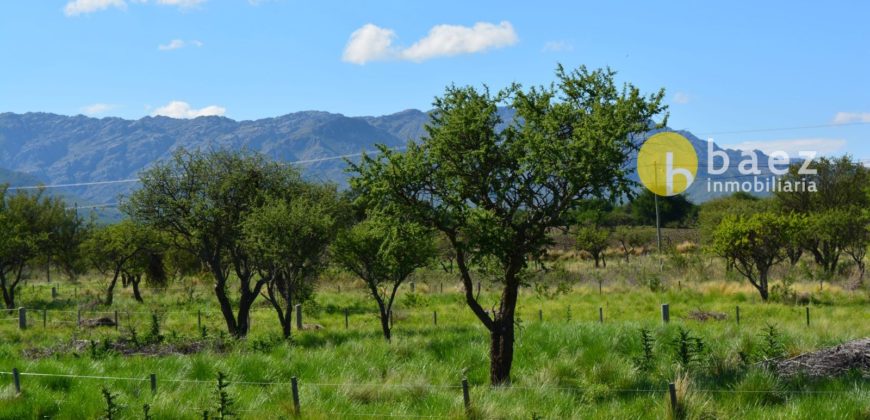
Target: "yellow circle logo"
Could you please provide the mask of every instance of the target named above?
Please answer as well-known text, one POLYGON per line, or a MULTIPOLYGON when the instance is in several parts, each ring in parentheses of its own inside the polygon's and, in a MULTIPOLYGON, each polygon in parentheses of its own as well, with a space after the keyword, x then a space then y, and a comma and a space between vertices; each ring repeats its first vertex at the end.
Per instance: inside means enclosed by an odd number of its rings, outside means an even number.
POLYGON ((698 158, 695 150, 690 141, 680 134, 673 132, 660 132, 647 139, 641 147, 637 159, 637 170, 641 183, 652 192, 660 196, 672 196, 684 192, 693 182, 697 173, 698 165, 698 158))

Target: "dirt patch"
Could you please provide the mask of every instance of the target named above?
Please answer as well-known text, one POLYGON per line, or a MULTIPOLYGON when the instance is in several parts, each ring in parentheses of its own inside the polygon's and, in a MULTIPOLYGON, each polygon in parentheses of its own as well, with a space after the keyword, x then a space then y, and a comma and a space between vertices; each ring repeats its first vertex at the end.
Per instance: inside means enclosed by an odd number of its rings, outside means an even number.
POLYGON ((768 364, 780 375, 788 377, 800 375, 806 375, 812 377, 832 377, 842 375, 854 370, 858 371, 865 377, 870 378, 870 337, 844 343, 836 346, 797 356, 789 359, 778 361, 772 361, 768 364))
POLYGON ((85 327, 91 328, 102 327, 113 327, 116 325, 113 319, 106 317, 100 317, 102 318, 90 319, 86 319, 81 321, 81 325, 85 327))
POLYGON ((706 311, 699 309, 694 309, 688 313, 688 319, 691 319, 704 322, 705 321, 712 320, 721 321, 727 319, 728 315, 724 313, 720 312, 710 311, 706 311))

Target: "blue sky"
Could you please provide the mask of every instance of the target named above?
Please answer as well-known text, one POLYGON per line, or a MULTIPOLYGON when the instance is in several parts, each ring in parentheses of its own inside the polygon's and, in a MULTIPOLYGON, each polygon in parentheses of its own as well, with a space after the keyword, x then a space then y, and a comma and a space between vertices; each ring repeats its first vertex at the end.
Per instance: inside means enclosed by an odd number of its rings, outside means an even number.
POLYGON ((353 115, 381 115, 409 108, 427 109, 446 84, 486 84, 497 89, 515 80, 526 85, 551 82, 556 64, 613 67, 622 81, 630 81, 648 92, 665 86, 671 108, 670 125, 730 145, 813 148, 829 154, 848 152, 859 158, 870 158, 870 24, 870 5, 865 2, 661 2, 496 2, 412 1, 356 2, 269 0, 13 0, 0 2, 0 112, 40 111, 135 118, 158 113, 180 117, 219 113, 235 119, 258 119, 303 110, 322 110, 353 115), (721 133, 744 130, 827 125, 811 129, 721 133))

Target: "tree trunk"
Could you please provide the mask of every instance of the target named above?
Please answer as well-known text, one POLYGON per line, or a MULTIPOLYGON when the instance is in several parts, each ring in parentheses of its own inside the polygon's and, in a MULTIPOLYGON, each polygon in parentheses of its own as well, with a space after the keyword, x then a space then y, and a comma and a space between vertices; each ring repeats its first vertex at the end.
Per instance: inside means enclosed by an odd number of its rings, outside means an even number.
POLYGON ((14 286, 10 287, 7 287, 5 276, 2 280, 2 291, 4 303, 7 309, 15 309, 15 293, 14 286))
POLYGON ((391 341, 391 335, 390 316, 389 312, 388 312, 381 303, 379 306, 379 312, 382 329, 384 337, 388 342, 391 341))
POLYGON ((141 295, 139 286, 141 281, 142 275, 137 275, 135 276, 131 276, 130 280, 132 284, 134 299, 140 303, 144 302, 142 295, 141 295))
POLYGON ((514 333, 515 323, 515 311, 518 298, 519 281, 516 277, 517 269, 509 269, 505 277, 505 286, 502 294, 499 311, 496 315, 490 332, 491 336, 490 351, 490 374, 491 384, 495 386, 502 385, 509 385, 511 381, 510 375, 512 366, 515 337, 514 333))
POLYGON ((113 277, 108 287, 107 286, 106 294, 104 302, 105 305, 110 306, 113 304, 114 289, 116 285, 118 278, 120 274, 120 271, 116 269, 113 275, 113 277))
POLYGON ((768 274, 766 271, 762 271, 759 275, 759 280, 757 288, 763 301, 767 302, 769 297, 768 282, 767 278, 768 274))
POLYGON ((514 338, 514 326, 513 317, 510 319, 504 318, 496 319, 494 323, 494 327, 491 332, 490 355, 490 376, 491 384, 495 386, 502 385, 509 385, 511 381, 510 375, 512 366, 514 338))

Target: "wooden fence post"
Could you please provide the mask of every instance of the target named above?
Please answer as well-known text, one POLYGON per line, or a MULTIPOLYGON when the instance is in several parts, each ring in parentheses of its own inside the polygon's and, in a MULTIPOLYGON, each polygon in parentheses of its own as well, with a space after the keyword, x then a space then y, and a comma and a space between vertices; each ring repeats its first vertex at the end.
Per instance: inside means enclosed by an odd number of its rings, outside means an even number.
POLYGON ((47 326, 47 309, 43 309, 42 317, 43 319, 43 327, 46 328, 47 326))
POLYGON ((669 392, 671 408, 675 418, 677 417, 678 409, 678 405, 675 384, 672 382, 668 384, 668 388, 669 392))
POLYGON ((543 321, 543 313, 542 309, 539 309, 539 321, 543 321))
POLYGON ((51 290, 51 295, 52 299, 56 299, 57 297, 57 291, 56 287, 52 287, 51 290))
POLYGON ((471 411, 471 406, 469 390, 467 378, 463 378, 462 381, 462 386, 464 406, 467 413, 471 411))
POLYGON ((663 323, 668 323, 669 321, 669 304, 662 304, 661 307, 661 314, 663 323))
POLYGON ((603 314, 603 307, 599 307, 599 323, 603 323, 604 319, 603 314))
POLYGON ((437 311, 433 311, 433 323, 436 327, 437 325, 437 311))
POLYGON ((13 368, 12 370, 13 374, 13 380, 15 389, 17 394, 20 394, 21 392, 20 377, 20 373, 17 368, 13 368))
POLYGON ((81 325, 81 309, 78 309, 77 312, 77 327, 80 327, 81 325))
POLYGON ((156 395, 157 391, 157 378, 156 374, 152 373, 150 375, 150 383, 152 395, 156 395))
POLYGON ((808 305, 806 308, 806 325, 809 326, 810 326, 810 308, 808 305))
POLYGON ((19 328, 24 331, 27 327, 26 316, 26 308, 22 307, 21 306, 18 310, 19 320, 18 318, 19 328))
POLYGON ((300 404, 298 388, 298 382, 297 377, 293 376, 291 379, 291 383, 292 397, 294 406, 295 414, 298 415, 300 414, 300 404))
POLYGON ((736 322, 739 326, 740 322, 740 308, 738 304, 735 309, 736 318, 736 322))
POLYGON ((349 311, 346 307, 344 310, 345 325, 345 329, 349 329, 349 311))
POLYGON ((116 309, 114 312, 114 320, 116 332, 119 328, 119 321, 118 312, 116 309))

